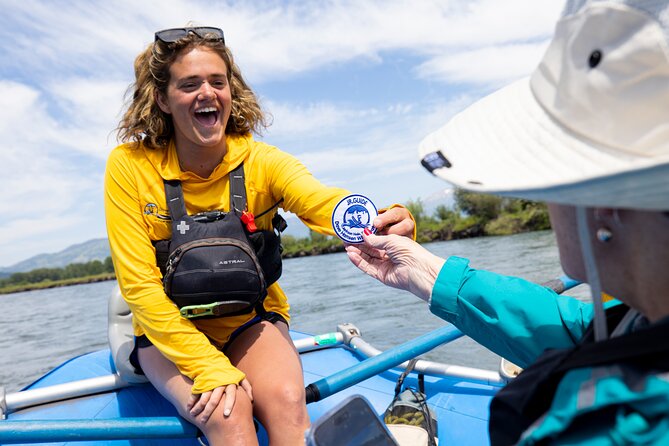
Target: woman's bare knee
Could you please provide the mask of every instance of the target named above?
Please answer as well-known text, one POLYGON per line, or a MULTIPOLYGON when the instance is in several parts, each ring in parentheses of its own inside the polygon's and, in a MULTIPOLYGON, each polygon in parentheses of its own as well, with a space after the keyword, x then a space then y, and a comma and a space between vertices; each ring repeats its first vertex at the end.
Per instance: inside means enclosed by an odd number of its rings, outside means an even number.
POLYGON ((211 444, 218 444, 217 439, 225 439, 225 444, 251 444, 257 440, 253 419, 253 410, 251 401, 244 395, 238 394, 232 412, 227 416, 224 415, 224 404, 219 404, 205 423, 199 417, 195 418, 188 416, 186 418, 198 427, 204 434, 211 444))
POLYGON ((149 379, 159 392, 173 404, 182 417, 199 428, 206 435, 210 445, 250 445, 257 444, 257 438, 253 422, 253 409, 251 401, 245 391, 238 386, 233 410, 229 416, 223 416, 224 405, 221 401, 208 419, 204 422, 201 416, 192 416, 187 408, 187 404, 191 393, 192 381, 179 373, 175 365, 163 357, 154 346, 140 349, 139 356, 140 363, 149 379))
POLYGON ((281 403, 291 408, 298 408, 306 406, 305 388, 301 386, 297 386, 293 383, 288 383, 284 385, 277 386, 276 396, 277 400, 283 402, 281 403))
POLYGON ((240 370, 245 372, 249 380, 253 384, 254 410, 255 414, 269 433, 270 443, 274 446, 288 445, 292 446, 304 444, 304 431, 309 424, 308 414, 306 409, 304 385, 300 360, 289 337, 285 324, 280 323, 274 324, 263 322, 251 327, 239 336, 227 352, 231 360, 240 370))
POLYGON ((303 387, 294 385, 293 383, 285 383, 287 384, 275 386, 269 394, 262 398, 262 407, 258 407, 258 412, 262 414, 263 421, 269 425, 276 424, 285 427, 289 426, 297 428, 305 428, 309 426, 309 421, 305 399, 305 392, 303 387))

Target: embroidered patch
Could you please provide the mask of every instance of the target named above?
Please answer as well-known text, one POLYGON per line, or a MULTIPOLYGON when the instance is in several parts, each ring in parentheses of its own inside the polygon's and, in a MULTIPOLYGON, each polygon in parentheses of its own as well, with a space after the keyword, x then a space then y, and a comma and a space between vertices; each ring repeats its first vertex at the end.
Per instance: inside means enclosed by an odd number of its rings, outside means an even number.
POLYGON ((335 207, 332 217, 332 226, 337 236, 344 241, 348 243, 360 243, 364 240, 362 235, 365 228, 369 229, 374 234, 376 230, 372 223, 374 219, 378 214, 376 207, 370 199, 362 195, 352 194, 342 199, 335 207))

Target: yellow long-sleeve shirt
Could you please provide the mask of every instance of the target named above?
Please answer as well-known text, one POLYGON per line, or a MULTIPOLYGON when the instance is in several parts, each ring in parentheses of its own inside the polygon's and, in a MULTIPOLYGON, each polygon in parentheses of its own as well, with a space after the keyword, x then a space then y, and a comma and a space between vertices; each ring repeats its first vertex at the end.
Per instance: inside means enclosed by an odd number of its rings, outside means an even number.
MULTIPOLYGON (((343 189, 325 186, 318 182, 296 158, 275 148, 247 137, 227 137, 227 152, 223 160, 206 180, 190 172, 181 172, 174 144, 165 149, 149 149, 140 144, 124 144, 113 150, 108 160, 105 176, 105 207, 108 235, 117 278, 122 293, 132 311, 135 335, 145 335, 182 373, 194 381, 193 393, 201 393, 224 385, 241 382, 245 375, 233 366, 220 350, 234 330, 252 318, 255 314, 194 321, 181 317, 176 306, 164 292, 152 241, 171 238, 171 230, 163 183, 164 179, 181 179, 188 214, 229 208, 229 172, 244 161, 248 207, 255 215, 267 209, 283 197, 282 208, 299 216, 308 227, 320 233, 332 234, 331 219, 333 207, 349 192, 343 189)), ((276 282, 269 289, 264 305, 266 310, 276 312, 289 320, 287 298, 276 282)), ((259 229, 271 228, 272 212, 255 221, 259 229)))

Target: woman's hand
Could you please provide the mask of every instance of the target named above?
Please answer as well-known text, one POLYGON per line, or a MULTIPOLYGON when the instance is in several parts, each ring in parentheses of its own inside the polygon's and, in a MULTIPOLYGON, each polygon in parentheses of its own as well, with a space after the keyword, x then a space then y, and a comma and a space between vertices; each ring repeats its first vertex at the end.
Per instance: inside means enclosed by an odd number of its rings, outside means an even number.
MULTIPOLYGON (((218 387, 210 391, 199 394, 192 394, 190 397, 186 407, 190 414, 193 418, 200 417, 202 424, 206 422, 224 397, 224 416, 229 416, 233 409, 236 400, 237 384, 229 384, 229 385, 218 387)), ((243 379, 239 384, 246 393, 251 401, 253 401, 251 385, 247 379, 243 379)))
POLYGON ((364 244, 348 245, 346 249, 349 258, 359 269, 389 286, 409 291, 424 300, 428 302, 436 279, 445 261, 445 260, 431 253, 409 238, 396 235, 381 236, 371 235, 364 235, 364 244))
POLYGON ((413 238, 415 224, 409 211, 403 207, 394 207, 380 214, 373 220, 373 224, 377 229, 379 234, 385 235, 390 234, 395 234, 411 238, 413 238))

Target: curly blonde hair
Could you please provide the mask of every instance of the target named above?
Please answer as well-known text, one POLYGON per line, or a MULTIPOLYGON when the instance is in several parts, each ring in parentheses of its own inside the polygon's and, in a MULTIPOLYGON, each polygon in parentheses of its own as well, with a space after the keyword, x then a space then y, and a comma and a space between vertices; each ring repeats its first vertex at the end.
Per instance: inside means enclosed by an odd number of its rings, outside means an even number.
POLYGON ((117 129, 119 140, 123 142, 142 142, 147 146, 153 148, 165 147, 174 136, 174 128, 171 116, 162 111, 156 101, 156 93, 166 94, 170 76, 170 67, 180 53, 198 47, 206 47, 218 54, 226 64, 232 99, 232 107, 231 114, 226 126, 225 133, 229 135, 245 135, 251 133, 261 134, 261 130, 268 127, 267 117, 261 108, 256 96, 242 76, 239 68, 234 61, 231 51, 225 46, 224 42, 201 37, 193 33, 171 43, 166 43, 159 40, 151 44, 136 58, 134 63, 135 81, 127 90, 126 97, 131 97, 127 109, 122 118, 117 129))

